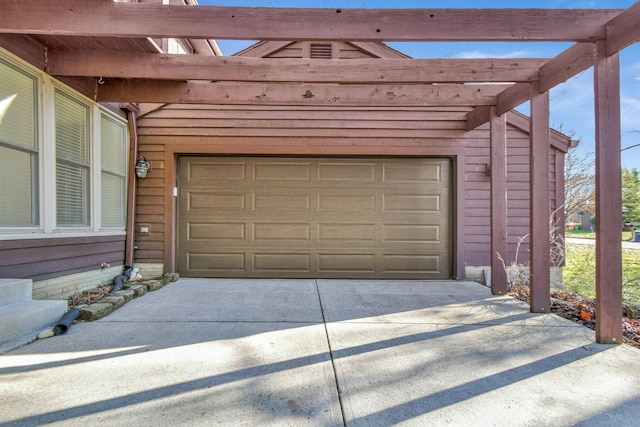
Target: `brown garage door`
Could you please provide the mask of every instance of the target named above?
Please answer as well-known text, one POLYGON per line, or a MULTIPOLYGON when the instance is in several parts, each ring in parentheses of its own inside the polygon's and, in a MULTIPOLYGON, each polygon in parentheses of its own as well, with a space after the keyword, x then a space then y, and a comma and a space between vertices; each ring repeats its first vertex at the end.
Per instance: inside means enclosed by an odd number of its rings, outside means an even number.
POLYGON ((451 160, 443 158, 283 158, 261 157, 181 157, 179 163, 178 235, 178 270, 182 276, 201 277, 362 278, 451 278, 451 160))

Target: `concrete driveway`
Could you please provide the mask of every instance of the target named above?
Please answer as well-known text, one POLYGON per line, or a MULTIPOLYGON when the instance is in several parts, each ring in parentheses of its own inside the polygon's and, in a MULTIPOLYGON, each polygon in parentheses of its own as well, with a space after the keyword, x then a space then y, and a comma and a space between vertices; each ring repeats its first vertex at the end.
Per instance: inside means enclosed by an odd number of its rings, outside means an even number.
POLYGON ((508 297, 491 296, 487 287, 471 282, 292 280, 235 280, 183 279, 133 301, 99 321, 75 325, 64 335, 38 341, 0 357, 0 425, 102 425, 363 426, 492 426, 572 426, 637 425, 640 415, 640 351, 630 347, 594 345, 594 332, 553 315, 529 314, 526 305, 508 297))

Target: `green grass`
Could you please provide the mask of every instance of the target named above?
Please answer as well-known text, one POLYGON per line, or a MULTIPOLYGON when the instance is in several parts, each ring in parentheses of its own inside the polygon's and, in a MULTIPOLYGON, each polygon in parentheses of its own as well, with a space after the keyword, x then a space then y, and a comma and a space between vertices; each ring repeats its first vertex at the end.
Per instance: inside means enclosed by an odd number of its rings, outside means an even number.
MULTIPOLYGON (((563 271, 563 281, 567 291, 577 293, 591 298, 595 297, 595 245, 570 244, 566 244, 565 250, 566 256, 566 264, 563 271)), ((640 306, 640 250, 622 250, 623 276, 623 297, 627 305, 640 306)))
MULTIPOLYGON (((564 231, 566 237, 576 238, 595 239, 596 233, 589 230, 568 230, 568 229, 564 231)), ((623 241, 626 240, 630 240, 632 237, 632 231, 623 231, 621 236, 623 241)))

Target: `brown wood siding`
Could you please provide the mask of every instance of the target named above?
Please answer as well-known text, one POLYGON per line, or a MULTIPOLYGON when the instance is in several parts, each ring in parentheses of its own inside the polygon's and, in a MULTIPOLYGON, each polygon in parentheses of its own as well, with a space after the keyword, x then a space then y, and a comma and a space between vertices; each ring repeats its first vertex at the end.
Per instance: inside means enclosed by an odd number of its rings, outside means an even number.
POLYGON ((100 269, 100 263, 109 263, 112 267, 124 264, 124 255, 125 235, 112 236, 85 237, 71 238, 56 238, 0 241, 0 277, 13 278, 27 278, 36 281, 54 278, 72 274, 100 269))
POLYGON ((301 58, 320 57, 317 55, 321 52, 323 58, 329 52, 324 52, 326 44, 330 46, 330 58, 349 59, 355 59, 370 58, 373 56, 365 52, 350 43, 342 42, 294 42, 265 56, 269 58, 301 58))
MULTIPOLYGON (((151 234, 136 237, 136 262, 165 262, 169 270, 173 261, 168 253, 173 237, 173 211, 171 189, 175 184, 174 165, 176 154, 326 155, 331 156, 403 155, 408 156, 449 156, 466 160, 453 166, 460 169, 457 190, 462 197, 459 206, 457 233, 462 233, 455 251, 466 265, 490 265, 490 236, 489 177, 486 172, 489 162, 489 133, 487 124, 469 132, 464 131, 466 108, 378 108, 319 107, 313 108, 278 107, 177 105, 168 105, 139 119, 140 152, 152 161, 148 179, 138 181, 139 191, 137 224, 150 225, 151 234)), ((508 126, 508 213, 509 253, 514 254, 518 237, 528 233, 528 135, 519 128, 508 126)), ((524 247, 520 254, 529 254, 524 247)))

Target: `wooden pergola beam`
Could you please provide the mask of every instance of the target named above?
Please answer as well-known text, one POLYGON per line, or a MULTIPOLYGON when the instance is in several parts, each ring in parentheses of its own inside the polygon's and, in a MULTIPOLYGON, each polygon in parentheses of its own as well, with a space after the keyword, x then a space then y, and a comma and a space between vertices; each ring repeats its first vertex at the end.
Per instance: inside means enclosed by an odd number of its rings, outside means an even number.
POLYGON ((605 42, 599 42, 597 48, 597 60, 594 71, 595 112, 596 140, 595 159, 596 173, 595 178, 596 194, 596 340, 600 343, 621 343, 622 339, 621 310, 622 304, 622 260, 621 245, 622 205, 621 158, 620 154, 621 142, 620 115, 620 68, 618 55, 607 56, 605 42))
POLYGON ((491 290, 494 295, 506 294, 509 290, 505 266, 508 262, 507 221, 507 131, 506 113, 499 117, 496 113, 496 107, 490 107, 490 196, 491 218, 490 226, 491 234, 491 290), (500 257, 505 261, 504 265, 500 257))
POLYGON ((10 33, 77 36, 202 38, 209 39, 282 40, 415 41, 590 41, 605 38, 605 24, 619 14, 621 10, 587 9, 330 9, 256 8, 119 3, 77 0, 5 0, 0 3, 0 33, 10 33), (580 25, 567 25, 576 22, 580 25))
POLYGON ((364 59, 318 59, 222 57, 96 50, 53 50, 48 53, 47 72, 53 75, 107 77, 172 80, 193 80, 265 82, 348 83, 443 83, 466 82, 526 82, 537 78, 539 68, 548 60, 542 59, 385 59, 378 58, 364 59))
POLYGON ((529 218, 530 222, 530 311, 534 313, 550 313, 550 243, 549 239, 550 193, 550 147, 549 92, 540 92, 539 85, 536 81, 531 86, 531 109, 530 132, 529 164, 530 206, 529 218))
POLYGON ((595 47, 594 43, 576 43, 550 60, 540 68, 539 76, 540 82, 540 91, 545 92, 562 83, 593 66, 595 59, 595 47))
MULTIPOLYGON (((541 66, 538 73, 539 85, 539 90, 543 93, 594 65, 595 57, 595 43, 576 43, 541 66)), ((511 86, 498 95, 497 110, 498 116, 505 113, 530 99, 529 84, 522 83, 511 86)), ((477 109, 467 114, 467 129, 472 129, 489 121, 488 109, 477 109)))
POLYGON ((201 104, 252 105, 306 105, 421 106, 470 106, 495 104, 495 96, 508 85, 352 85, 330 84, 296 84, 278 83, 266 84, 189 82, 129 79, 106 79, 104 83, 96 87, 96 102, 137 102, 201 104))
POLYGON ((610 56, 617 53, 626 47, 636 42, 640 41, 640 1, 636 3, 612 19, 605 25, 606 33, 606 43, 607 41, 606 52, 610 56))

